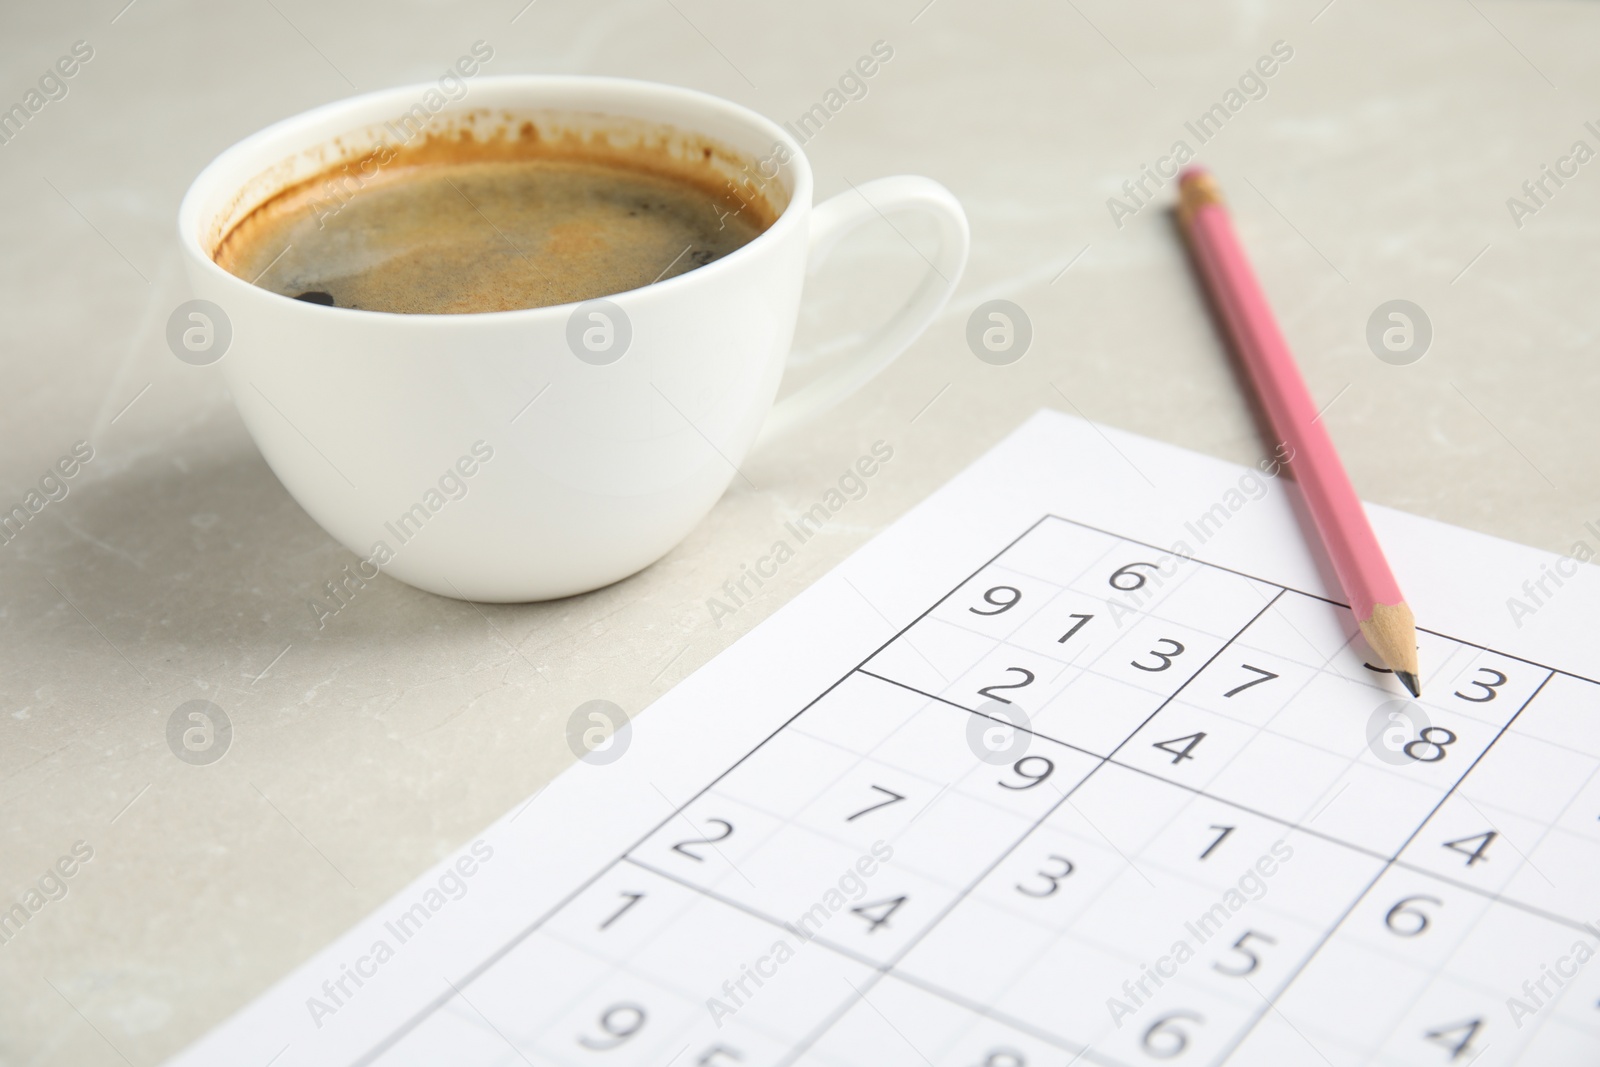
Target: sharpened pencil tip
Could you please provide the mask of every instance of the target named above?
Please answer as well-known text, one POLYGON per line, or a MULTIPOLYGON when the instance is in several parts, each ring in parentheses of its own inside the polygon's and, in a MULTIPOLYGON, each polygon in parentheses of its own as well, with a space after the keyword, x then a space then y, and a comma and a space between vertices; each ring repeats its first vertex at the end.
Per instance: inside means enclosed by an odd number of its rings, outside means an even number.
POLYGON ((1420 682, 1415 673, 1399 670, 1395 670, 1394 674, 1401 682, 1413 697, 1420 697, 1420 682))

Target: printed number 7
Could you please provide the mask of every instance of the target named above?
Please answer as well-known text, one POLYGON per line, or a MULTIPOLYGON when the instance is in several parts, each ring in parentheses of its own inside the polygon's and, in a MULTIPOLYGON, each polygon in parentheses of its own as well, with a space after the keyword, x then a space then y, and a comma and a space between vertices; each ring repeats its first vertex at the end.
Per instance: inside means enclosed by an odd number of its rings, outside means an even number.
POLYGON ((1230 698, 1245 690, 1281 676, 1274 673, 1248 664, 1241 664, 1243 669, 1257 673, 1260 677, 1246 682, 1224 693, 1224 698, 1230 698))

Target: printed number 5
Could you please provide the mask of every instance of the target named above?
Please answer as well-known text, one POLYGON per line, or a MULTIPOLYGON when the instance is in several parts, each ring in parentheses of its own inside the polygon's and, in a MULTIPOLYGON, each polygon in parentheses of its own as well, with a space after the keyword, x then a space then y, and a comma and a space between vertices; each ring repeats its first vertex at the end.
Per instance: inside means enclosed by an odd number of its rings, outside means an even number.
POLYGON ((1240 977, 1248 975, 1257 970, 1260 964, 1260 959, 1256 952, 1246 947, 1246 942, 1253 937, 1269 945, 1276 945, 1276 939, 1252 930, 1246 930, 1231 947, 1231 951, 1237 952, 1248 961, 1239 966, 1226 967, 1219 961, 1213 963, 1213 969, 1227 976, 1240 977))

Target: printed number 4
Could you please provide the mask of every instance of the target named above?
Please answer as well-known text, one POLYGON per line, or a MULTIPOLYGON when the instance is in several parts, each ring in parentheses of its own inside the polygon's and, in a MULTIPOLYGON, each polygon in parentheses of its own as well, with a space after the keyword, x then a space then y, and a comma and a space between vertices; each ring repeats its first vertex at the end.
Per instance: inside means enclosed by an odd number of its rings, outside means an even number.
POLYGON ((1168 740, 1154 743, 1152 746, 1173 756, 1171 762, 1175 765, 1185 759, 1193 759, 1191 752, 1206 735, 1204 731, 1168 740), (1181 748, 1168 747, 1177 745, 1182 742, 1188 742, 1181 748))
POLYGON ((890 918, 908 899, 904 894, 893 898, 861 904, 850 909, 853 913, 860 915, 868 924, 868 933, 875 933, 880 926, 886 926, 890 918))

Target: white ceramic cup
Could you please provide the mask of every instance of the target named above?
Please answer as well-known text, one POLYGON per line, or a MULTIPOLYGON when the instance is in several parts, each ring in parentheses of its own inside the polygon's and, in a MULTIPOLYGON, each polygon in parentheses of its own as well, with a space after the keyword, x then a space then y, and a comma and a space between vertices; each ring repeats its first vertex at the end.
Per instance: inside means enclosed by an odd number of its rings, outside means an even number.
POLYGON ((223 152, 195 179, 179 209, 180 241, 196 302, 175 312, 168 338, 221 369, 248 430, 281 482, 314 520, 363 561, 351 570, 373 578, 377 569, 433 593, 480 601, 536 601, 591 590, 632 574, 664 555, 711 509, 754 444, 811 418, 850 394, 899 355, 937 314, 959 279, 970 243, 965 213, 947 189, 926 177, 894 177, 865 182, 813 208, 811 169, 799 144, 784 128, 739 105, 688 89, 622 79, 562 76, 505 76, 474 79, 460 109, 501 117, 553 111, 592 114, 698 133, 755 162, 783 208, 773 225, 743 248, 684 274, 589 304, 472 314, 397 314, 324 306, 279 295, 227 273, 210 258, 217 240, 256 205, 351 152, 392 140, 393 123, 435 87, 417 86, 374 92, 315 109, 267 128, 223 152), (773 405, 791 345, 804 278, 846 233, 900 212, 925 214, 937 225, 938 249, 920 286, 886 323, 819 379, 773 405))

